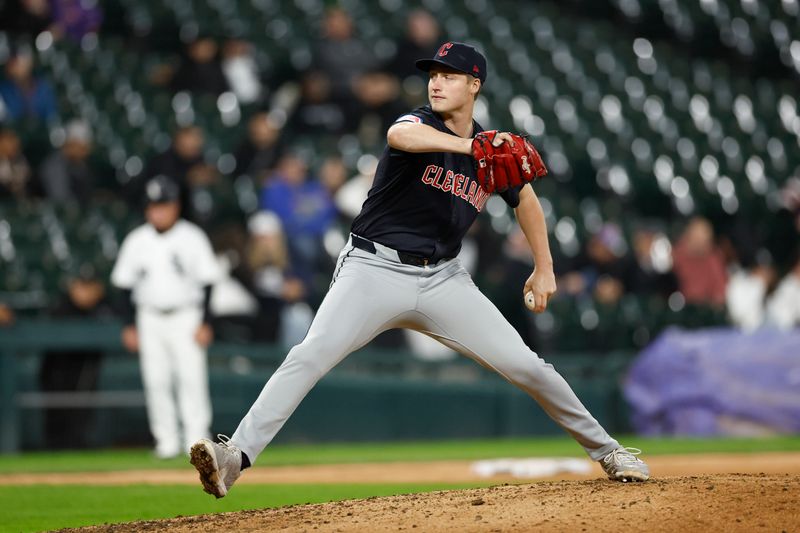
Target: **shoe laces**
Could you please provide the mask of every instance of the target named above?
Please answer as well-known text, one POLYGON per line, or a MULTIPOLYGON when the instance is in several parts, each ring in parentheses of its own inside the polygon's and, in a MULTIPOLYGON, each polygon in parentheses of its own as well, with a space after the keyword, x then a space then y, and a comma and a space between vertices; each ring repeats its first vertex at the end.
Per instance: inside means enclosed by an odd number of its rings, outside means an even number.
POLYGON ((218 457, 220 472, 222 476, 226 489, 229 489, 241 474, 241 450, 230 442, 230 437, 218 433, 217 437, 222 454, 222 456, 218 457))
POLYGON ((217 437, 220 446, 224 449, 227 454, 231 455, 235 455, 240 452, 239 448, 230 442, 231 438, 226 435, 222 434, 218 434, 217 437))
POLYGON ((603 463, 608 465, 613 464, 618 465, 626 463, 637 463, 642 461, 635 456, 642 454, 640 449, 629 447, 620 447, 611 452, 603 458, 603 463))

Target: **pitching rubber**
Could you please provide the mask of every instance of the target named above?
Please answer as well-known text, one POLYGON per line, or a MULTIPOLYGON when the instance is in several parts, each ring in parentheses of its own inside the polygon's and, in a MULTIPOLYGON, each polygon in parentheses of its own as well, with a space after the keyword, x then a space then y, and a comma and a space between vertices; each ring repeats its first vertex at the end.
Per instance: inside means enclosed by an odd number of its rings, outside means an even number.
POLYGON ((219 469, 213 449, 212 443, 206 439, 202 439, 193 445, 190 452, 190 463, 195 467, 199 474, 200 480, 206 493, 213 495, 218 499, 223 497, 228 493, 220 478, 219 469))

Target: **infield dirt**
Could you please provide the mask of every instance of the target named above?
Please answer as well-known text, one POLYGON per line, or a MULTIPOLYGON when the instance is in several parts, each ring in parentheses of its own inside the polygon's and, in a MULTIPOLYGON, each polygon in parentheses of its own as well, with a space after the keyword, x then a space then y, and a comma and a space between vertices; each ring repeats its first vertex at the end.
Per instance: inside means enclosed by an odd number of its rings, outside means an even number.
POLYGON ((585 481, 556 481, 455 491, 447 491, 230 513, 86 528, 82 532, 131 532, 154 531, 184 532, 263 531, 299 532, 386 532, 390 531, 463 532, 585 531, 589 532, 646 531, 681 531, 792 532, 800 530, 800 478, 796 475, 728 474, 654 479, 645 483, 623 484, 600 479, 585 481))
MULTIPOLYGON (((414 531, 429 532, 495 532, 558 531, 579 532, 644 531, 689 532, 697 531, 774 532, 800 532, 800 453, 741 455, 656 456, 649 458, 655 477, 646 483, 624 484, 601 479, 599 466, 591 479, 566 479, 497 485, 489 488, 437 492, 218 514, 82 528, 80 532, 139 532, 148 531, 197 532, 204 531, 359 532, 414 531)), ((341 465, 342 471, 377 467, 386 469, 384 478, 393 478, 391 465, 341 465)), ((413 463, 404 463, 398 471, 432 472, 437 469, 431 463, 417 463, 417 469, 410 468, 413 463)), ((326 467, 309 467, 308 475, 318 468, 317 475, 304 476, 322 483, 334 472, 325 472, 326 467)), ((439 476, 456 467, 439 464, 439 476)), ((295 483, 301 476, 295 471, 291 477, 295 483)), ((235 497, 235 490, 227 497, 235 497)))

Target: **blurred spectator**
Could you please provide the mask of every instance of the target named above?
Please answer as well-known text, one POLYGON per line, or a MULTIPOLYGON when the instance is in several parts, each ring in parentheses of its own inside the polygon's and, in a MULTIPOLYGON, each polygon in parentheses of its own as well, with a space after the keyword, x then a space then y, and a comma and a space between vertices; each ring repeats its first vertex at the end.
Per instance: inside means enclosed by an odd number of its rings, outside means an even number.
POLYGON ((246 174, 255 180, 260 182, 264 174, 274 169, 280 154, 280 140, 281 128, 270 116, 267 112, 260 112, 253 115, 248 122, 248 133, 246 137, 235 151, 236 167, 234 174, 238 176, 246 174))
POLYGON ((19 138, 11 128, 0 128, 0 200, 8 198, 20 199, 28 195, 31 170, 27 160, 22 152, 19 138))
POLYGON ((325 134, 338 134, 344 132, 346 125, 346 114, 341 104, 332 100, 330 80, 321 72, 313 70, 305 73, 301 81, 300 94, 300 99, 289 121, 289 128, 294 134, 319 136, 325 134))
POLYGON ((795 264, 785 277, 779 283, 775 291, 769 299, 767 305, 767 314, 769 323, 785 330, 795 328, 800 326, 800 254, 798 254, 795 264))
POLYGON ((631 272, 631 265, 627 243, 620 227, 614 223, 605 223, 600 230, 592 236, 587 244, 588 272, 592 285, 601 275, 610 276, 628 285, 631 272))
POLYGON ((630 277, 628 290, 638 294, 656 294, 667 297, 677 290, 677 282, 672 271, 672 246, 664 232, 645 226, 635 228, 633 239, 633 254, 635 262, 632 273, 630 277))
POLYGON ((388 70, 394 74, 400 80, 402 89, 402 96, 406 106, 413 108, 427 104, 427 91, 428 75, 415 67, 416 60, 433 56, 442 41, 440 26, 436 18, 429 12, 423 9, 415 9, 409 13, 406 23, 406 32, 404 36, 397 44, 397 49, 395 55, 388 65, 388 70))
POLYGON ((786 181, 781 191, 782 202, 785 208, 793 215, 794 229, 800 234, 800 176, 794 176, 786 181))
POLYGON ((340 213, 350 222, 358 215, 372 185, 378 162, 378 158, 370 154, 366 154, 359 158, 357 165, 358 173, 345 182, 337 191, 334 197, 336 205, 340 213))
POLYGON ((414 77, 427 84, 427 76, 422 77, 424 73, 415 67, 415 62, 419 59, 432 57, 441 43, 441 31, 437 19, 429 12, 423 9, 415 9, 409 13, 406 22, 406 32, 403 38, 398 42, 396 53, 390 65, 390 70, 402 79, 414 77))
POLYGON ((172 80, 172 90, 176 92, 181 91, 186 91, 197 94, 208 94, 216 96, 229 90, 228 83, 223 72, 220 60, 218 56, 219 47, 216 41, 208 36, 201 36, 187 45, 185 54, 177 71, 172 80))
POLYGON ((600 305, 612 307, 616 305, 621 299, 625 292, 625 288, 622 282, 617 278, 607 274, 603 274, 595 281, 594 292, 595 298, 600 305))
POLYGON ((244 269, 245 254, 248 237, 247 231, 243 224, 228 224, 214 231, 211 239, 218 263, 221 278, 214 284, 210 303, 211 323, 217 339, 238 342, 251 342, 254 337, 253 323, 259 312, 257 300, 245 282, 239 278, 244 269))
POLYGON ((329 195, 333 198, 344 184, 347 180, 348 171, 341 156, 328 156, 323 161, 319 171, 319 181, 328 192, 329 195))
POLYGON ((103 19, 103 15, 98 2, 82 0, 53 0, 51 4, 53 20, 56 35, 63 35, 79 43, 86 34, 95 33, 99 30, 103 19))
POLYGON ((260 207, 276 214, 281 222, 287 238, 291 261, 298 276, 310 287, 312 278, 324 257, 323 236, 336 218, 336 208, 327 189, 317 180, 310 179, 305 161, 298 154, 288 153, 280 159, 276 171, 262 189, 260 207))
POLYGON ((286 247, 286 241, 280 221, 274 213, 262 211, 252 216, 247 226, 250 235, 245 250, 245 262, 239 272, 240 279, 252 292, 258 301, 258 310, 253 328, 255 340, 266 342, 277 342, 280 337, 281 310, 283 310, 284 294, 294 301, 305 296, 305 288, 302 282, 289 275, 289 253, 286 247))
POLYGON ((330 85, 332 98, 341 103, 346 103, 353 100, 353 86, 359 75, 378 65, 372 52, 366 44, 355 36, 353 22, 349 14, 343 9, 339 7, 331 7, 326 11, 323 23, 323 37, 317 44, 314 55, 314 64, 327 79, 330 85))
MULTIPOLYGON (((142 178, 145 181, 158 175, 166 176, 176 181, 180 189, 180 197, 182 208, 182 216, 191 220, 194 216, 190 194, 191 184, 212 181, 215 170, 204 161, 204 146, 205 140, 203 131, 197 126, 180 127, 175 133, 171 147, 166 151, 154 157, 148 164, 142 178)), ((135 192, 141 198, 143 182, 140 182, 139 190, 135 192)))
POLYGON ((591 340, 588 344, 600 350, 627 349, 636 341, 633 334, 634 328, 642 326, 643 319, 638 313, 634 315, 625 312, 625 303, 630 300, 625 298, 626 289, 621 280, 608 274, 601 274, 595 283, 592 302, 578 302, 579 318, 582 327, 591 340))
POLYGON ((242 223, 242 212, 237 199, 235 185, 229 180, 223 180, 213 167, 209 166, 205 171, 192 174, 190 186, 190 207, 184 211, 191 215, 191 219, 209 234, 213 235, 222 228, 231 223, 242 223))
POLYGON ((65 140, 60 150, 55 151, 46 158, 39 169, 39 179, 47 199, 57 204, 75 203, 86 206, 91 200, 95 184, 95 178, 92 170, 88 163, 88 158, 91 153, 92 145, 92 135, 88 125, 84 122, 76 119, 67 124, 65 131, 65 140))
POLYGON ((752 219, 742 215, 729 218, 718 227, 722 228, 718 234, 717 243, 730 270, 737 267, 752 268, 758 262, 760 254, 767 253, 763 248, 764 237, 759 230, 758 224, 754 224, 752 219))
POLYGON ((398 117, 404 114, 407 106, 399 100, 400 88, 396 75, 374 70, 357 77, 354 83, 354 91, 360 107, 359 112, 352 117, 360 119, 347 130, 356 130, 363 145, 379 148, 385 141, 385 134, 388 129, 398 117))
MULTIPOLYGON (((254 341, 273 342, 283 341, 283 331, 296 328, 285 322, 293 317, 285 311, 294 304, 302 304, 307 294, 307 289, 303 281, 294 274, 280 220, 273 212, 261 211, 252 216, 248 223, 249 238, 246 245, 244 261, 232 274, 247 287, 257 299, 259 309, 253 325, 254 341)), ((304 324, 306 328, 310 325, 310 320, 304 324)))
MULTIPOLYGON (((103 352, 95 349, 53 350, 45 353, 43 359, 39 377, 41 390, 45 392, 91 392, 97 389, 103 352)), ((113 312, 106 298, 106 287, 91 265, 83 265, 79 273, 68 281, 66 292, 52 310, 52 316, 59 319, 94 319, 109 318, 113 316, 113 312)), ((63 408, 59 407, 46 409, 44 415, 44 434, 46 447, 50 449, 78 448, 87 446, 93 422, 93 410, 84 408, 63 408)))
POLYGON ((262 100, 265 92, 262 83, 258 65, 255 58, 253 45, 245 40, 237 39, 230 39, 223 45, 223 55, 221 67, 228 85, 236 96, 240 103, 246 105, 255 103, 262 100))
POLYGON ((708 305, 719 308, 724 307, 727 275, 723 254, 714 242, 714 231, 709 221, 701 217, 694 217, 689 222, 673 250, 673 268, 679 284, 679 288, 688 304, 708 305))
MULTIPOLYGON (((767 246, 775 261, 776 266, 780 268, 791 268, 796 258, 800 253, 800 174, 787 179, 779 192, 780 210, 770 217, 767 227, 767 246)), ((800 167, 795 171, 800 173, 800 167)))
POLYGON ((758 264, 749 269, 740 269, 731 275, 726 288, 726 303, 729 316, 733 325, 747 332, 754 331, 764 324, 766 313, 766 297, 775 280, 776 273, 770 264, 758 264))
POLYGON ((35 36, 46 30, 51 29, 52 14, 49 0, 6 0, 0 7, 0 31, 6 31, 13 33, 25 34, 35 36))
POLYGON ((572 262, 571 270, 562 276, 563 284, 561 285, 565 293, 574 295, 592 293, 595 289, 595 285, 601 276, 613 278, 626 287, 631 283, 634 270, 631 258, 628 254, 628 247, 620 227, 614 223, 606 223, 588 241, 584 252, 572 262))
POLYGON ((15 315, 13 310, 7 305, 1 302, 0 303, 0 327, 9 327, 14 324, 15 319, 15 315))
MULTIPOLYGON (((48 81, 39 75, 34 74, 34 57, 32 51, 28 48, 18 48, 9 58, 5 67, 6 78, 0 82, 0 96, 4 103, 5 115, 12 121, 27 119, 49 122, 58 117, 55 95, 52 87, 48 81)), ((0 120, 4 111, 0 108, 0 120)))

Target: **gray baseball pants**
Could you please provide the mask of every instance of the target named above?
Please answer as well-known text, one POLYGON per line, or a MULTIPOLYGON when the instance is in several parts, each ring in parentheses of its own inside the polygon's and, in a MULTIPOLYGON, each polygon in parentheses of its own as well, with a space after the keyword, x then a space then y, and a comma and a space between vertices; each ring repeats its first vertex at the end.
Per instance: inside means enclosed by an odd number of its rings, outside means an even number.
POLYGON ((362 347, 383 331, 395 328, 411 328, 426 334, 496 372, 536 400, 552 419, 573 437, 595 461, 620 446, 587 410, 557 371, 531 350, 498 310, 478 289, 457 258, 422 267, 402 264, 394 250, 375 243, 376 254, 354 248, 350 240, 339 256, 330 289, 323 301, 304 340, 290 350, 285 360, 268 381, 232 437, 230 442, 241 449, 253 462, 274 437, 314 385, 330 370, 352 352, 362 347))

